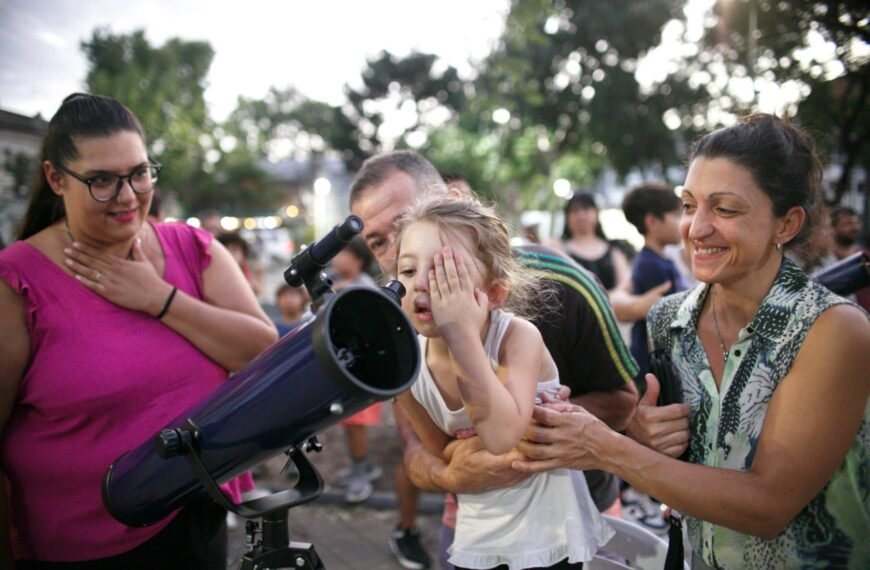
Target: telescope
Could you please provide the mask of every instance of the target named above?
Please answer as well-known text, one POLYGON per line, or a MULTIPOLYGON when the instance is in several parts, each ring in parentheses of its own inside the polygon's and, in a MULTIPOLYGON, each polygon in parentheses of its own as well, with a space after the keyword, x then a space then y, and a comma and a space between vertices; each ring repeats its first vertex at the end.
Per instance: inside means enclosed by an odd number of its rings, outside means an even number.
POLYGON ((383 288, 349 287, 335 294, 321 269, 362 229, 362 221, 352 215, 320 241, 297 253, 284 275, 290 285, 305 285, 318 307, 315 317, 294 329, 197 404, 186 410, 151 438, 118 458, 108 469, 102 487, 104 504, 114 518, 127 526, 146 526, 157 522, 206 493, 227 510, 245 518, 263 517, 263 543, 247 567, 279 567, 278 561, 290 559, 292 567, 321 568, 312 547, 287 549, 287 509, 319 497, 324 481, 302 452, 320 448, 314 434, 378 401, 392 398, 408 389, 418 374, 421 361, 415 331, 397 303, 405 291, 397 281, 383 288), (300 472, 296 487, 236 505, 227 499, 218 486, 283 451, 300 472))
POLYGON ((812 279, 823 285, 837 295, 847 296, 870 286, 870 259, 866 251, 861 251, 844 258, 834 264, 811 275, 812 279))

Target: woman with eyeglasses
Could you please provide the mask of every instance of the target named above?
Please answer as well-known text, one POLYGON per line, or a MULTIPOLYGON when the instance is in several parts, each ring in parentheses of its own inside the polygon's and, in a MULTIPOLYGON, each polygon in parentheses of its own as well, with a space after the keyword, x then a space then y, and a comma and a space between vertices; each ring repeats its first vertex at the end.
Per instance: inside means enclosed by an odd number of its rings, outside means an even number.
MULTIPOLYGON (((113 520, 101 501, 101 482, 108 466, 120 455, 143 441, 215 388, 277 339, 275 327, 260 307, 233 258, 211 235, 182 223, 156 224, 145 221, 161 167, 148 157, 143 129, 131 111, 115 100, 97 95, 75 94, 67 97, 49 124, 43 144, 40 173, 18 240, 0 253, 0 462, 6 493, 0 492, 0 568, 223 568, 226 562, 225 512, 205 499, 148 528, 129 528, 113 520)), ((238 503, 241 492, 252 488, 249 474, 223 485, 224 491, 238 503)))

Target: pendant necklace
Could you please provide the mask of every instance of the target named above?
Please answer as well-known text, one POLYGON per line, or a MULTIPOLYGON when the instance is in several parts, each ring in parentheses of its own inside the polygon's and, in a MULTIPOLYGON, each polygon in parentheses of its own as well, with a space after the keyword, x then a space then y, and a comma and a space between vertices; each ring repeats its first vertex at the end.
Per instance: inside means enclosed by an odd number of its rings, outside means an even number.
POLYGON ((71 243, 71 244, 75 242, 75 240, 72 235, 71 232, 68 222, 68 221, 65 217, 64 220, 64 224, 66 232, 67 235, 71 243))
MULTIPOLYGON (((76 241, 73 236, 70 229, 67 218, 64 218, 64 225, 66 232, 71 244, 76 241)), ((126 257, 127 260, 133 260, 132 248, 131 248, 126 257)))
POLYGON ((723 361, 727 361, 729 355, 729 351, 725 347, 722 335, 720 330, 715 304, 715 289, 711 289, 711 301, 712 313, 715 329, 717 334, 720 347, 722 351, 723 357, 723 361))

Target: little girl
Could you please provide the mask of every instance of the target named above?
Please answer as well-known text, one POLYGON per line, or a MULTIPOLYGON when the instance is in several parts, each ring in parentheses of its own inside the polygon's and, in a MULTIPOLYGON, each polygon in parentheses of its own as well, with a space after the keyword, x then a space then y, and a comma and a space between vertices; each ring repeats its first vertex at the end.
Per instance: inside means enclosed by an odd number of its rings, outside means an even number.
MULTIPOLYGON (((522 309, 534 292, 530 276, 519 273, 512 257, 507 229, 494 213, 473 199, 432 198, 417 203, 399 223, 397 275, 407 290, 402 305, 418 332, 424 364, 417 382, 399 400, 428 451, 449 460, 449 440, 477 435, 487 450, 498 455, 509 451, 517 444, 530 423, 537 392, 555 393, 559 386, 558 373, 537 329, 529 322, 499 308, 503 306, 522 309)), ((562 469, 532 476, 514 487, 475 494, 459 494, 456 532, 449 561, 458 568, 487 569, 504 565, 511 570, 529 568, 579 568, 613 535, 596 510, 581 472, 562 469)))

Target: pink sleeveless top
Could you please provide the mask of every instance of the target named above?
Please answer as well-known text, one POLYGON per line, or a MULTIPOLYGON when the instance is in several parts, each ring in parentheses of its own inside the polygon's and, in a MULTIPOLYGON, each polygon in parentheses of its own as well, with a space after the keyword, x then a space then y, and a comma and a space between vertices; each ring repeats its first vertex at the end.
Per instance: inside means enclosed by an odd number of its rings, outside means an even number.
MULTIPOLYGON (((227 379, 228 373, 181 336, 148 314, 120 308, 89 290, 27 242, 17 242, 0 252, 0 277, 22 298, 32 351, 0 447, 0 459, 7 481, 14 557, 50 561, 75 561, 106 557, 125 552, 154 537, 173 517, 147 528, 129 528, 115 521, 102 504, 101 484, 107 468, 117 457, 153 436, 158 430, 227 379)), ((182 223, 153 225, 165 255, 165 280, 194 298, 203 299, 202 273, 211 261, 207 248, 213 236, 182 223)), ((222 486, 235 503, 240 500, 240 493, 253 487, 249 473, 222 486)))

